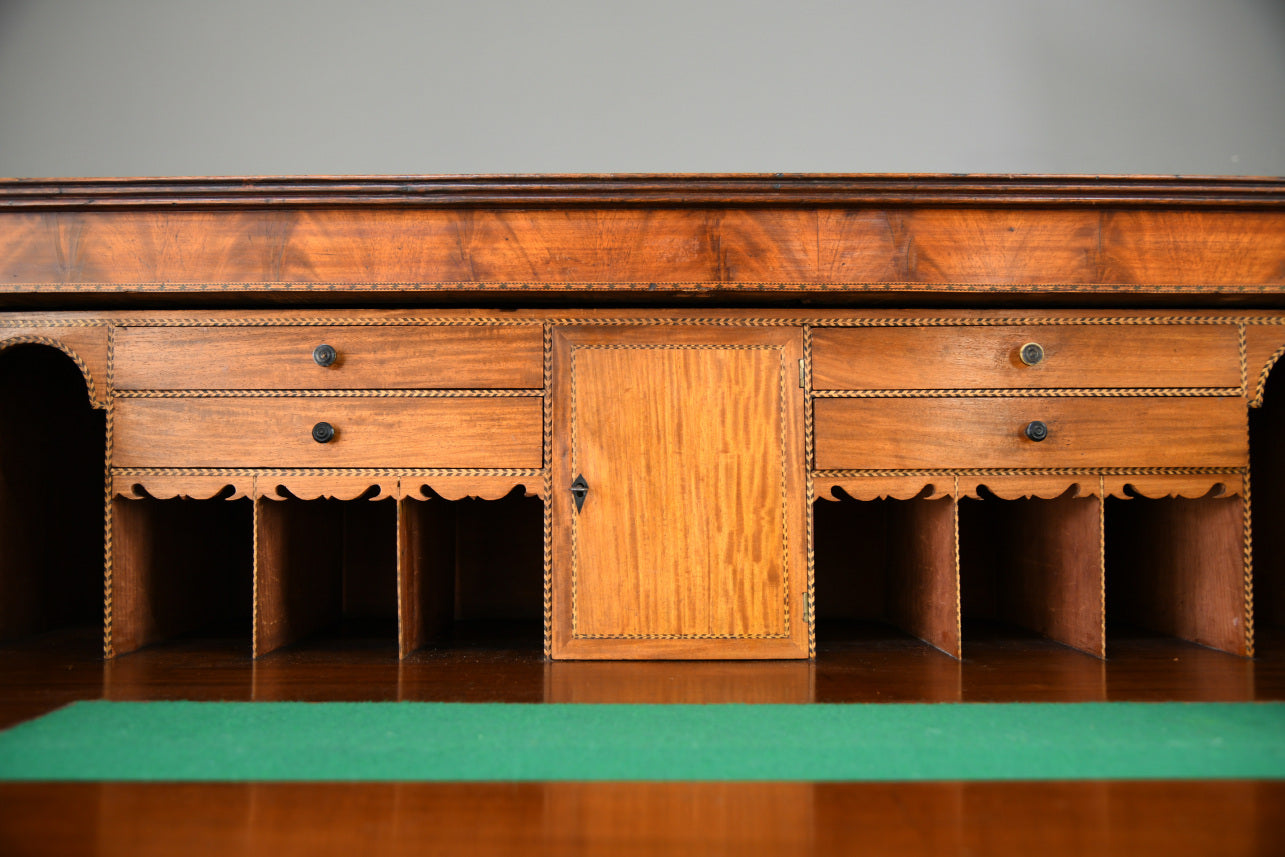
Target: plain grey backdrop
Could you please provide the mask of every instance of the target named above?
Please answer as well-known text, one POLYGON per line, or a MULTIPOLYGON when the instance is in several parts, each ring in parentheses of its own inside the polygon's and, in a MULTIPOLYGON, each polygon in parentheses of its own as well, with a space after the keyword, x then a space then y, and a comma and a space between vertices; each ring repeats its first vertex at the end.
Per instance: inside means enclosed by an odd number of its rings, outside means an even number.
POLYGON ((502 2, 414 2, 393 0, 0 0, 0 176, 61 176, 743 171, 1116 173, 1285 175, 1285 0, 1014 0, 859 2, 693 0, 502 2))

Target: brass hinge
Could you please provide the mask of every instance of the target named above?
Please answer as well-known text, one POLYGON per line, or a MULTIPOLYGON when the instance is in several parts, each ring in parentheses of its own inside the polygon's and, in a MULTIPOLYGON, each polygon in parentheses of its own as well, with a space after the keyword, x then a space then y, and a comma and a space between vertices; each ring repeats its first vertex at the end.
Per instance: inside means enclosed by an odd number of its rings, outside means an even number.
POLYGON ((806 389, 806 378, 805 361, 802 359, 798 359, 798 367, 799 387, 802 389, 806 389))
POLYGON ((806 591, 803 594, 803 621, 807 624, 812 624, 812 618, 811 593, 806 591))

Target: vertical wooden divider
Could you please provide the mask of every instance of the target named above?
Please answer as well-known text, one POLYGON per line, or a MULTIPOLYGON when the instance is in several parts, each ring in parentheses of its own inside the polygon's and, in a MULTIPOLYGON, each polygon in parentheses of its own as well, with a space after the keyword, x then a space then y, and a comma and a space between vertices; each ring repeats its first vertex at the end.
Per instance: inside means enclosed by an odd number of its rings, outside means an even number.
POLYGON ((955 658, 961 658, 958 607, 958 579, 955 557, 955 501, 952 497, 934 500, 914 499, 903 501, 887 501, 887 611, 892 622, 955 658))
POLYGON ((255 602, 253 654, 257 657, 289 644, 338 620, 342 613, 343 508, 338 501, 271 500, 260 497, 254 501, 255 554, 254 571, 255 602))
POLYGON ((454 619, 456 511, 454 503, 438 499, 425 500, 399 499, 397 508, 399 628, 399 655, 403 658, 432 639, 443 637, 449 630, 454 619))
POLYGON ((1105 658, 1101 513, 1101 497, 1066 497, 1004 501, 1005 533, 1000 554, 997 606, 1000 616, 1088 654, 1105 658))
POLYGON ((1252 654, 1252 640, 1249 632, 1244 572, 1245 507, 1241 496, 1214 498, 1127 499, 1114 504, 1108 520, 1112 566, 1108 581, 1114 618, 1242 656, 1252 654))
POLYGON ((155 612, 150 606, 148 597, 157 571, 151 536, 154 527, 151 500, 127 500, 113 496, 111 504, 113 530, 112 607, 112 653, 117 656, 131 652, 161 637, 155 612))

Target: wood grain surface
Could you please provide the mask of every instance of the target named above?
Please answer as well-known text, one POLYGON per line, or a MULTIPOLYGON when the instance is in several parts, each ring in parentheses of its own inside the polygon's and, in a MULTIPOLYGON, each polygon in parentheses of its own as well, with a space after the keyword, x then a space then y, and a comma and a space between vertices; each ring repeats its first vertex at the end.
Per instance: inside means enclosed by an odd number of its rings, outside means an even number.
POLYGON ((1120 468, 1131 467, 1244 467, 1247 461, 1246 410, 1241 398, 1044 399, 1040 398, 842 399, 815 400, 816 469, 1120 468), (1029 423, 1038 420, 1048 425, 1048 436, 1043 442, 1033 442, 1023 433, 1029 423))
POLYGON ((108 656, 119 656, 170 637, 231 625, 249 636, 252 599, 251 511, 248 502, 128 500, 114 497, 110 504, 114 538, 110 584, 111 611, 105 650, 108 656))
POLYGON ((33 326, 18 324, 4 324, 5 319, 0 319, 0 352, 27 344, 49 347, 51 343, 72 359, 81 374, 81 379, 95 407, 105 407, 109 397, 109 344, 110 328, 107 324, 89 326, 85 325, 62 327, 39 323, 33 326))
POLYGON ((1237 388, 1241 386, 1236 326, 1159 324, 1122 329, 1111 326, 1022 326, 819 329, 813 331, 812 388, 819 390, 1009 389, 1060 388, 1186 388, 1209 387, 1237 388), (1041 345, 1044 360, 1027 366, 1018 354, 1026 343, 1041 345))
MULTIPOLYGON (((569 854, 776 853, 932 855, 965 852, 1005 855, 1273 854, 1281 840, 1285 784, 1277 782, 1151 780, 1144 782, 902 783, 716 784, 335 784, 267 783, 249 784, 7 783, 0 786, 0 852, 21 855, 315 854, 569 854), (765 818, 749 821, 728 803, 752 808, 765 818), (644 824, 615 824, 622 813, 644 824)), ((8 726, 80 699, 355 700, 670 702, 851 702, 1246 701, 1285 698, 1285 637, 1266 635, 1255 659, 1242 659, 1169 637, 1120 631, 1113 636, 1111 657, 1104 662, 1006 625, 972 625, 967 659, 958 662, 884 625, 822 635, 817 662, 611 663, 544 662, 537 633, 528 643, 458 635, 452 647, 397 660, 393 641, 316 640, 251 662, 242 639, 185 639, 105 662, 97 652, 97 632, 88 628, 0 646, 0 725, 8 726)))
POLYGON ((799 503, 801 396, 796 379, 802 339, 796 331, 580 330, 559 331, 555 341, 559 409, 555 415, 558 447, 566 451, 555 476, 555 582, 554 657, 687 657, 806 656, 806 626, 801 614, 804 567, 798 550, 802 507, 799 503), (579 513, 569 503, 571 481, 582 474, 591 487, 579 513))
POLYGON ((1038 783, 591 783, 163 784, 113 783, 5 784, 0 787, 0 841, 31 857, 86 852, 134 857, 182 853, 200 857, 234 852, 252 857, 288 854, 343 855, 358 851, 381 855, 504 855, 518 853, 565 855, 771 852, 782 855, 861 855, 873 852, 922 857, 950 854, 1027 855, 1036 852, 1053 857, 1091 853, 1112 857, 1152 853, 1189 857, 1215 853, 1245 857, 1274 854, 1281 834, 1276 812, 1285 795, 1285 785, 1273 781, 1087 782, 1038 783))
MULTIPOLYGON (((929 500, 914 499, 907 501, 887 501, 888 578, 887 613, 892 622, 949 655, 957 658, 962 656, 959 607, 959 583, 955 545, 955 501, 951 499, 929 500)), ((863 547, 857 544, 854 549, 860 551, 863 547)))
POLYGON ((542 334, 537 326, 399 327, 362 328, 324 327, 298 328, 191 328, 169 329, 121 327, 115 333, 115 387, 122 390, 223 389, 377 389, 542 388, 542 334), (325 368, 314 361, 313 350, 324 343, 336 350, 336 360, 325 368))
MULTIPOLYGON (((1103 593, 1104 583, 1100 498, 1066 496, 1053 499, 986 500, 963 503, 961 538, 966 567, 961 572, 966 590, 977 585, 987 592, 989 616, 1017 624, 1099 658, 1107 657, 1103 593)), ((975 593, 965 591, 965 597, 977 605, 975 593)))
POLYGON ((283 647, 327 626, 337 625, 343 611, 343 506, 333 500, 281 501, 260 499, 254 501, 255 555, 253 655, 257 657, 283 647))
POLYGON ((431 640, 444 638, 449 632, 455 615, 456 515, 457 504, 439 500, 418 501, 406 499, 398 501, 397 519, 399 624, 399 656, 405 657, 431 640))
POLYGON ((322 467, 411 468, 538 468, 542 466, 542 406, 539 398, 452 398, 448 399, 322 398, 150 399, 120 399, 116 406, 114 465, 122 467, 322 467), (327 443, 316 443, 311 434, 314 424, 324 421, 334 426, 335 438, 327 443))
POLYGON ((403 293, 490 289, 587 292, 624 288, 631 291, 696 291, 768 288, 789 291, 841 290, 926 292, 1055 291, 1157 295, 1279 294, 1285 286, 1285 216, 1277 207, 1264 210, 1127 210, 991 208, 587 208, 297 209, 287 205, 261 210, 76 211, 0 213, 0 293, 161 293, 203 295, 220 292, 336 293, 393 290, 403 293))
POLYGON ((1109 618, 1145 627, 1238 655, 1253 654, 1253 644, 1245 577, 1244 505, 1240 497, 1224 498, 1111 501, 1107 519, 1107 585, 1109 618))

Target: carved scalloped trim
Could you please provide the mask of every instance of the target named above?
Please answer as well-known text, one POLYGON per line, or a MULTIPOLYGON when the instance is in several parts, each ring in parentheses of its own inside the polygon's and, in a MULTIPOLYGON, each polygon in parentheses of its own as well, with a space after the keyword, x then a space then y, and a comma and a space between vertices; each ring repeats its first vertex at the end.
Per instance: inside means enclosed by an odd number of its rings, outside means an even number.
POLYGON ((417 500, 427 500, 440 499, 453 501, 468 498, 490 501, 501 499, 508 496, 518 489, 522 489, 524 497, 538 497, 543 499, 545 494, 543 476, 525 480, 509 477, 441 477, 426 483, 416 480, 402 479, 402 497, 417 500))
POLYGON ((376 480, 361 476, 333 477, 286 476, 256 478, 255 496, 261 499, 281 501, 289 499, 308 500, 324 499, 351 500, 362 498, 373 500, 395 499, 400 497, 400 480, 396 478, 376 480))
POLYGON ((203 477, 182 476, 170 477, 162 476, 142 477, 113 472, 112 489, 114 495, 128 499, 172 499, 179 498, 199 500, 213 499, 217 497, 230 500, 252 497, 255 493, 254 477, 207 476, 203 477))
POLYGON ((520 487, 526 496, 546 498, 544 470, 416 471, 369 470, 361 471, 326 470, 176 469, 117 468, 112 471, 112 494, 130 499, 183 497, 197 499, 254 497, 271 500, 331 498, 340 500, 429 499, 453 500, 470 497, 492 500, 507 496, 520 487))
POLYGON ((61 352, 71 359, 84 378, 91 407, 102 410, 106 407, 105 403, 98 400, 95 381, 85 361, 72 349, 56 338, 38 335, 20 335, 0 340, 0 352, 16 346, 31 344, 51 347, 61 352))
POLYGON ((843 479, 825 478, 813 480, 817 499, 834 502, 843 499, 851 499, 864 501, 890 499, 902 500, 917 499, 939 499, 953 495, 954 487, 952 477, 946 476, 930 480, 921 477, 908 479, 902 478, 843 479))
POLYGON ((1123 477, 1103 476, 1103 490, 1108 496, 1123 499, 1143 498, 1148 499, 1179 498, 1190 499, 1213 498, 1227 498, 1239 495, 1242 489, 1242 477, 1238 474, 1181 477, 1123 477))
POLYGON ((1004 500, 1090 497, 1098 494, 1100 478, 1095 476, 1082 477, 1048 476, 1044 477, 1030 476, 979 477, 960 477, 958 484, 958 497, 980 499, 992 497, 1004 500))
POLYGON ((1202 473, 1111 473, 1089 472, 1044 474, 1038 473, 952 473, 881 475, 817 475, 812 479, 817 498, 831 501, 848 498, 865 501, 880 499, 939 499, 943 497, 1017 499, 1072 497, 1158 498, 1181 498, 1192 499, 1234 497, 1241 493, 1244 471, 1233 470, 1202 473))

